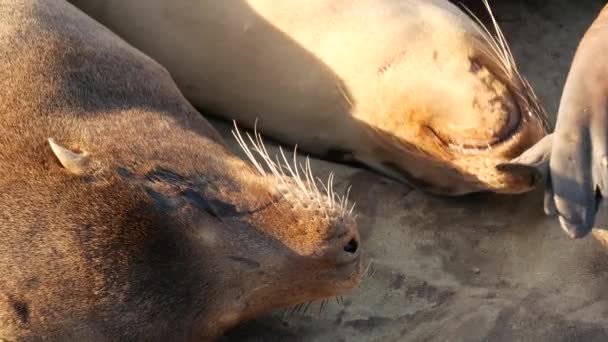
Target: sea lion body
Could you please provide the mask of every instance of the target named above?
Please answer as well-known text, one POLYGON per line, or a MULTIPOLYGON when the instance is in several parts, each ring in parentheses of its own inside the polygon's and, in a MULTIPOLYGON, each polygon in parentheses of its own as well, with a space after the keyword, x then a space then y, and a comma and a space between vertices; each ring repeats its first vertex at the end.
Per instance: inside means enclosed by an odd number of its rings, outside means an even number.
POLYGON ((229 1, 111 0, 107 1, 71 0, 75 5, 166 66, 187 98, 196 107, 251 128, 256 124, 260 132, 281 142, 297 146, 306 152, 336 160, 361 162, 391 177, 412 182, 431 192, 447 195, 456 195, 485 190, 514 193, 530 190, 530 178, 498 172, 495 163, 512 159, 547 133, 542 123, 542 111, 526 82, 519 75, 508 54, 470 18, 448 1, 392 0, 293 0, 280 2, 268 0, 229 1))
POLYGON ((208 122, 188 103, 163 67, 63 0, 0 0, 0 239, 0 340, 66 340, 89 341, 141 340, 197 340, 214 338, 235 324, 269 310, 337 295, 355 286, 362 275, 356 224, 346 210, 317 192, 300 190, 288 176, 264 175, 231 153, 208 122))

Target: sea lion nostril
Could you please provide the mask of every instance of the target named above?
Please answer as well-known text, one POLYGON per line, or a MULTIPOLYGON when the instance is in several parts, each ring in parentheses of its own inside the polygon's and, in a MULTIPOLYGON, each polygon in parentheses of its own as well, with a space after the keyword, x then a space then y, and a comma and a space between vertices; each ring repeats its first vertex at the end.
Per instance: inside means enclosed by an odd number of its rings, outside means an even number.
POLYGON ((343 250, 346 252, 351 253, 355 253, 358 249, 358 242, 353 237, 344 248, 343 250))

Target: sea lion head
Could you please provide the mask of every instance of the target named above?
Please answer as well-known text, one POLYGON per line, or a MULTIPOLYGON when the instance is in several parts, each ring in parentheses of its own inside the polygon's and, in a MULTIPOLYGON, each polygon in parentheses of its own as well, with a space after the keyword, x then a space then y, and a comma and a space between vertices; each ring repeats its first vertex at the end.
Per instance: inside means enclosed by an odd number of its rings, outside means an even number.
POLYGON ((370 124, 369 135, 376 142, 367 154, 358 158, 383 173, 415 184, 432 193, 443 195, 460 195, 473 192, 488 191, 503 193, 519 193, 531 190, 536 179, 533 174, 514 173, 497 169, 496 165, 516 157, 547 134, 546 114, 530 85, 518 70, 503 34, 495 22, 496 35, 492 35, 481 23, 477 23, 451 4, 424 3, 417 5, 420 19, 409 27, 411 40, 407 43, 408 49, 379 69, 376 82, 370 82, 368 95, 354 105, 357 116, 370 124))
MULTIPOLYGON (((55 169, 62 167, 67 171, 57 172, 67 193, 60 206, 85 208, 77 215, 77 220, 89 228, 79 234, 85 236, 77 254, 87 255, 82 268, 108 270, 102 277, 106 291, 99 294, 105 301, 122 296, 127 304, 119 309, 146 317, 145 310, 129 306, 129 302, 147 303, 168 312, 167 317, 180 317, 181 328, 196 337, 213 338, 235 325, 269 311, 332 298, 343 294, 357 285, 363 274, 359 235, 347 198, 335 195, 329 182, 324 193, 321 184, 314 183, 309 165, 298 169, 286 161, 281 165, 271 162, 262 144, 247 146, 239 132, 237 136, 249 155, 262 152, 263 159, 259 162, 253 156, 254 167, 233 155, 221 145, 200 145, 201 138, 185 132, 178 136, 187 138, 190 146, 174 146, 168 138, 161 147, 145 147, 146 143, 133 141, 129 146, 115 147, 113 156, 103 155, 107 147, 90 145, 91 151, 79 148, 66 148, 54 139, 49 139, 50 147, 59 162, 55 169), (157 155, 156 159, 140 158, 144 150, 157 155), (201 155, 200 150, 208 151, 209 155, 201 155)), ((66 217, 64 225, 79 224, 66 217)))
POLYGON ((0 1, 0 85, 9 91, 0 92, 0 208, 0 339, 17 340, 209 340, 234 325, 267 311, 337 296, 354 287, 362 276, 362 262, 356 223, 346 206, 346 199, 339 201, 329 185, 325 195, 315 186, 310 168, 294 177, 282 167, 266 162, 276 173, 258 170, 234 154, 207 120, 184 98, 166 69, 63 0, 7 1, 0 1))
POLYGON ((254 139, 248 134, 242 136, 235 124, 233 134, 252 164, 246 164, 239 160, 228 161, 225 179, 235 179, 234 184, 222 183, 223 188, 212 195, 195 196, 200 205, 209 209, 207 218, 222 224, 205 231, 203 241, 223 251, 218 257, 218 264, 232 271, 225 273, 226 279, 216 283, 224 294, 217 296, 215 310, 208 312, 205 321, 210 325, 228 327, 271 310, 326 300, 343 294, 357 285, 363 276, 363 261, 357 224, 352 213, 355 204, 349 206, 348 193, 342 196, 334 193, 331 175, 326 184, 317 181, 312 173, 309 162, 303 165, 282 156, 282 163, 276 158, 274 162, 264 147, 260 134, 256 133, 254 139), (226 292, 227 284, 235 289, 226 292))

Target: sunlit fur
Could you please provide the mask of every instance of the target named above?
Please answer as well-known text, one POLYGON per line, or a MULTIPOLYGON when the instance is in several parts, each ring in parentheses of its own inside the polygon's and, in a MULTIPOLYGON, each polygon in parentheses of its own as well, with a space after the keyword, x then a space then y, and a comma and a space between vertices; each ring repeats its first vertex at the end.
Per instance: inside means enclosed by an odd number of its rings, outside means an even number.
MULTIPOLYGON (((438 30, 438 34, 446 34, 435 44, 454 45, 457 51, 469 56, 460 60, 454 56, 449 56, 442 66, 446 69, 439 72, 446 80, 435 79, 427 73, 422 72, 414 78, 402 81, 404 69, 399 69, 399 65, 392 65, 383 70, 387 86, 369 94, 382 94, 372 100, 364 101, 365 107, 359 109, 365 121, 373 123, 368 135, 377 143, 361 158, 370 165, 398 179, 412 182, 427 191, 442 195, 458 195, 480 191, 491 191, 505 193, 518 193, 530 190, 534 187, 532 174, 517 174, 497 170, 496 165, 514 158, 538 141, 548 132, 547 115, 528 81, 519 72, 507 42, 493 14, 488 2, 484 0, 484 4, 493 22, 494 34, 470 12, 476 23, 469 26, 476 30, 477 37, 461 38, 462 31, 438 30), (475 74, 471 73, 472 79, 479 78, 488 89, 474 91, 473 105, 485 106, 484 110, 470 109, 472 113, 471 121, 496 116, 505 111, 519 112, 521 119, 520 127, 495 145, 488 144, 475 147, 467 147, 463 143, 443 141, 431 127, 435 125, 447 125, 453 118, 463 114, 455 104, 459 102, 462 107, 470 106, 471 97, 463 95, 451 101, 442 98, 458 92, 457 88, 467 86, 472 81, 450 77, 447 70, 461 71, 476 68, 475 74), (459 51, 462 40, 472 42, 472 51, 459 51), (390 161, 395 167, 390 169, 378 161, 390 161), (446 87, 443 93, 435 88, 446 87), (392 77, 401 81, 390 81, 392 77)), ((429 70, 428 60, 420 60, 420 66, 408 65, 408 70, 429 70)), ((466 139, 465 130, 451 132, 453 140, 466 139)), ((433 45, 426 45, 429 53, 440 48, 433 45)))
POLYGON ((240 127, 251 129, 256 125, 261 134, 283 144, 296 145, 301 152, 338 161, 362 163, 385 175, 414 184, 430 192, 447 195, 481 191, 516 193, 531 189, 532 176, 497 171, 495 166, 518 155, 546 134, 545 115, 530 86, 517 69, 505 38, 494 20, 494 34, 447 0, 253 0, 235 1, 109 0, 102 2, 90 0, 69 0, 96 19, 157 60, 167 68, 190 102, 202 110, 238 123, 240 127))

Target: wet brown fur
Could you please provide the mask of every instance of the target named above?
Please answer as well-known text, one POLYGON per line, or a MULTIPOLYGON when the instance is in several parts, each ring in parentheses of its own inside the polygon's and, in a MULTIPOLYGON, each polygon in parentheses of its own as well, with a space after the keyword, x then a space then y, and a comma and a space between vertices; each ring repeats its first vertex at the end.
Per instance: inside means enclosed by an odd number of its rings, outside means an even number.
POLYGON ((216 132, 184 98, 165 69, 62 0, 0 0, 0 234, 0 340, 185 340, 215 337, 234 324, 268 310, 333 296, 356 285, 361 271, 359 254, 343 252, 348 242, 359 240, 354 219, 311 204, 307 210, 289 200, 273 187, 273 176, 262 177, 249 165, 229 152, 216 132), (80 177, 63 168, 49 146, 48 137, 74 152, 86 151, 91 157, 90 170, 80 177))

